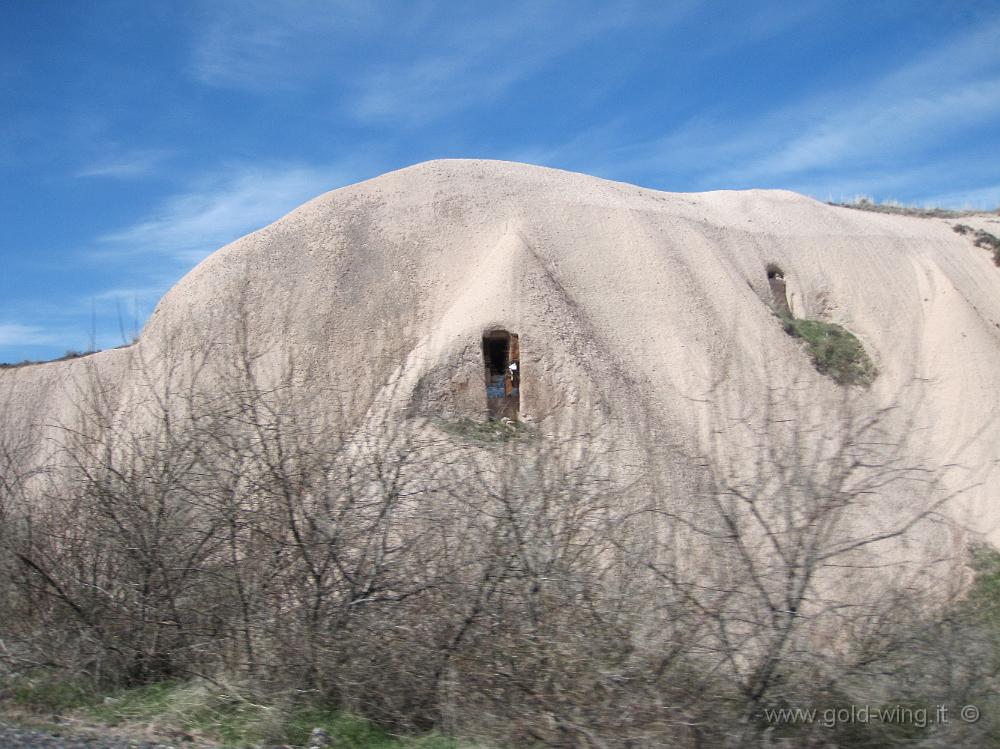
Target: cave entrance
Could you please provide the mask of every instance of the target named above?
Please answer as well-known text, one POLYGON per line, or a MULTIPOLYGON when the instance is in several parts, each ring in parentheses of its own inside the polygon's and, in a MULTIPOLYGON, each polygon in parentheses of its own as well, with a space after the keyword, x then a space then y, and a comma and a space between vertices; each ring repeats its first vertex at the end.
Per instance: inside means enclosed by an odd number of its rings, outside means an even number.
POLYGON ((782 269, 774 263, 769 263, 766 267, 768 282, 771 291, 773 308, 780 317, 791 317, 791 312, 787 297, 787 293, 785 275, 782 269))
POLYGON ((521 373, 518 336, 503 330, 494 330, 484 333, 482 340, 488 415, 492 420, 505 417, 516 420, 519 413, 519 390, 521 373))

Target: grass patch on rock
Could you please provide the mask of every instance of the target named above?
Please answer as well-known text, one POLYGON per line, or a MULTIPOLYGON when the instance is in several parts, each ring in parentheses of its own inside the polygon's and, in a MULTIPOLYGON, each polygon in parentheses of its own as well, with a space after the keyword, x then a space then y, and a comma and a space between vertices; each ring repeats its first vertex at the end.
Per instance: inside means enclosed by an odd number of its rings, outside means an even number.
POLYGON ((840 385, 856 385, 866 387, 876 378, 877 370, 858 338, 838 324, 783 316, 782 323, 785 331, 790 335, 804 341, 814 365, 819 372, 830 377, 840 385))
POLYGON ((484 443, 498 443, 529 439, 533 436, 533 431, 523 422, 507 418, 482 421, 467 418, 454 421, 439 421, 438 424, 441 429, 450 434, 470 441, 484 443))

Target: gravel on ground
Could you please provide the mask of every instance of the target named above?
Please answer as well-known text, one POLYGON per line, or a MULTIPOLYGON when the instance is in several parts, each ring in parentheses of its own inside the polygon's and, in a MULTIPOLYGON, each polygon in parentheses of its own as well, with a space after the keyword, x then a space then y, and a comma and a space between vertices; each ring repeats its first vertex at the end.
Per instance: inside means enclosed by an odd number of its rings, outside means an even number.
POLYGON ((59 726, 49 726, 42 728, 18 726, 5 720, 0 720, 0 749, 178 749, 191 744, 148 741, 126 736, 104 733, 97 729, 83 731, 73 726, 67 726, 65 731, 59 726))

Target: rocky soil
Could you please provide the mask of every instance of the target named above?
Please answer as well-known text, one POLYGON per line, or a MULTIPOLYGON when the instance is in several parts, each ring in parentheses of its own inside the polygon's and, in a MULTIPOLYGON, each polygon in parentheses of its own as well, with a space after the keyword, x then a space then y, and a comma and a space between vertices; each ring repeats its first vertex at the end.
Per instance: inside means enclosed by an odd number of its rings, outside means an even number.
POLYGON ((111 729, 84 728, 69 724, 64 727, 58 724, 41 727, 29 727, 20 725, 7 719, 0 719, 0 749, 178 749, 185 746, 193 748, 194 744, 179 740, 175 742, 152 741, 111 731, 111 729))

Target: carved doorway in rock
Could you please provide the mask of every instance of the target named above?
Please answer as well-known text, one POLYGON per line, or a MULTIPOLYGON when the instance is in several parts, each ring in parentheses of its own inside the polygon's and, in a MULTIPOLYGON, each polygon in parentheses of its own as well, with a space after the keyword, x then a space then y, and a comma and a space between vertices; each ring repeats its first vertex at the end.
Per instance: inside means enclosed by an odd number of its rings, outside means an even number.
POLYGON ((772 298, 772 304, 773 308, 778 315, 782 317, 791 317, 791 311, 787 297, 787 293, 785 275, 782 269, 774 263, 769 263, 766 267, 767 276, 772 298))
POLYGON ((519 416, 521 368, 518 335, 499 329, 485 332, 482 339, 488 414, 491 419, 509 418, 516 421, 519 416))

